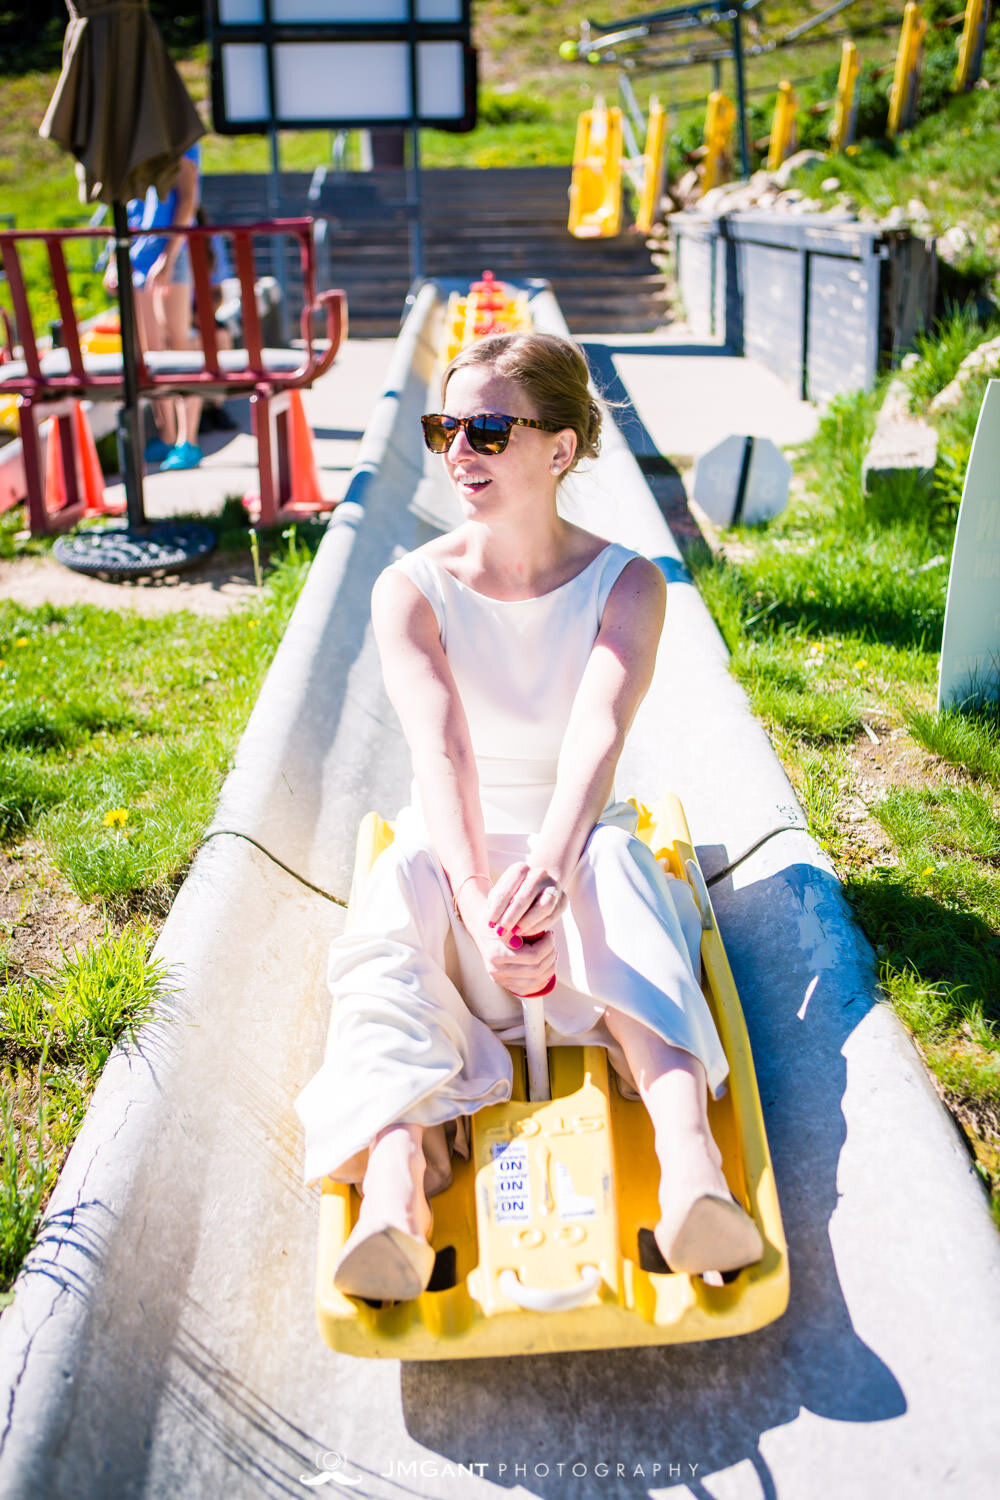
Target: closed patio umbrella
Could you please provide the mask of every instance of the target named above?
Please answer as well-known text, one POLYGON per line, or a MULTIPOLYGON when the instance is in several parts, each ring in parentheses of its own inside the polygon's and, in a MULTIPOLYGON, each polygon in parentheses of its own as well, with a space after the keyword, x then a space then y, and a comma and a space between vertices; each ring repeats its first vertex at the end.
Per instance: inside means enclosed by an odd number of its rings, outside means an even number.
POLYGON ((39 131, 76 157, 82 202, 101 201, 112 206, 121 320, 124 399, 119 421, 119 450, 125 484, 129 527, 144 528, 136 350, 137 346, 126 206, 128 199, 143 196, 150 185, 165 197, 176 178, 183 153, 204 133, 204 127, 149 13, 146 0, 66 0, 70 19, 64 39, 62 72, 39 131))
POLYGON ((181 155, 205 133, 200 118, 165 47, 144 0, 66 0, 70 19, 64 39, 62 72, 40 128, 41 135, 58 143, 77 159, 82 201, 121 202, 143 196, 150 185, 164 198, 175 180, 181 155))

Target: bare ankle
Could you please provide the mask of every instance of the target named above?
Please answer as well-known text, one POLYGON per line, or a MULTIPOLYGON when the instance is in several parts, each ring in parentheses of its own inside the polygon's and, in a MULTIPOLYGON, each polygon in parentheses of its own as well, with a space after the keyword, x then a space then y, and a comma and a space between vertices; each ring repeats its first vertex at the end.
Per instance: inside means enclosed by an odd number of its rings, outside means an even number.
POLYGON ((426 1165, 422 1145, 422 1131, 417 1127, 403 1125, 390 1127, 373 1142, 364 1179, 359 1221, 371 1226, 377 1222, 395 1226, 412 1235, 425 1237, 429 1234, 432 1217, 424 1187, 426 1165))
POLYGON ((705 1194, 728 1196, 729 1190, 722 1165, 722 1155, 710 1132, 706 1128, 705 1132, 697 1131, 680 1140, 676 1138, 668 1142, 656 1141, 656 1152, 660 1167, 660 1182, 658 1196, 661 1213, 669 1217, 677 1211, 678 1205, 705 1194))

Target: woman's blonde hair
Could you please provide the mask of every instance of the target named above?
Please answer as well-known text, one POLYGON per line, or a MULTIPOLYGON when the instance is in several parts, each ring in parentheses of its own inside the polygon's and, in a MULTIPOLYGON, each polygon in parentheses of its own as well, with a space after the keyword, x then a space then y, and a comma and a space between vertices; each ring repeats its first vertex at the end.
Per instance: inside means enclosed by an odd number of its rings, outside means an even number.
POLYGON ((581 351, 574 343, 555 335, 536 333, 510 333, 484 336, 463 347, 447 366, 442 378, 442 401, 445 397, 450 378, 459 369, 478 365, 489 366, 499 375, 522 386, 533 405, 537 418, 575 431, 577 440, 576 452, 570 470, 583 458, 596 458, 600 448, 601 410, 590 389, 588 365, 581 351))

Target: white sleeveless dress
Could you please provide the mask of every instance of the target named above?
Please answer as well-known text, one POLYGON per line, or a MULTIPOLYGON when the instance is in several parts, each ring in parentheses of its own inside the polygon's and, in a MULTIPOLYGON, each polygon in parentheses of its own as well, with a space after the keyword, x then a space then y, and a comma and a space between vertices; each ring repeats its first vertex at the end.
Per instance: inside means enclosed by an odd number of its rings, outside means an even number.
MULTIPOLYGON (((351 930, 331 944, 328 978, 334 1009, 325 1063, 295 1101, 306 1136, 305 1179, 360 1180, 367 1148, 378 1131, 397 1121, 443 1126, 510 1096, 512 1066, 504 1042, 524 1037, 521 1002, 490 980, 475 946, 455 912, 448 880, 429 843, 415 786, 410 805, 396 817, 396 840, 375 862, 352 916, 351 930)), ((528 851, 552 796, 565 726, 612 587, 635 553, 611 543, 575 578, 539 598, 505 602, 476 593, 418 550, 392 565, 415 583, 434 609, 444 648, 466 711, 478 770, 492 879, 528 851)), ((557 985, 544 1001, 549 1044, 605 1045, 627 1089, 632 1084, 624 1058, 602 1019, 608 1005, 632 1016, 703 1062, 713 1096, 723 1091, 728 1065, 696 975, 699 966, 700 918, 687 884, 664 875, 646 845, 633 836, 636 814, 629 804, 614 802, 604 811, 566 888, 567 906, 556 925, 557 985)))

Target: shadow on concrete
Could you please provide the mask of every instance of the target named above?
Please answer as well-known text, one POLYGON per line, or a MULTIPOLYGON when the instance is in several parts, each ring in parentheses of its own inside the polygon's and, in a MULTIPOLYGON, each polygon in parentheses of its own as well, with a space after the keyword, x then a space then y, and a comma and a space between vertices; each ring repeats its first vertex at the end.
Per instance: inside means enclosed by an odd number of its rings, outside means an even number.
POLYGON ((611 407, 615 421, 634 455, 656 455, 658 451, 655 441, 643 422, 614 363, 615 347, 604 343, 585 343, 581 345, 585 353, 595 385, 605 402, 611 407))
POLYGON ((360 441, 364 435, 362 431, 354 429, 344 429, 312 425, 310 429, 314 440, 351 441, 360 441))
MULTIPOLYGON (((793 933, 803 907, 835 909, 844 905, 837 880, 812 866, 794 865, 736 891, 729 875, 711 892, 744 1005, 788 1240, 791 1287, 789 1309, 780 1321, 747 1336, 696 1344, 402 1367, 403 1409, 411 1437, 450 1463, 485 1463, 492 1481, 548 1497, 607 1495, 610 1483, 598 1466, 624 1464, 613 1493, 639 1494, 667 1480, 667 1465, 679 1464, 687 1492, 701 1500, 712 1500, 698 1478, 750 1462, 766 1500, 774 1500, 778 1488, 761 1449, 764 1435, 797 1419, 804 1410, 832 1422, 879 1423, 901 1416, 908 1405, 894 1372, 855 1332, 832 1253, 828 1225, 838 1201, 837 1168, 846 1133, 843 1100, 846 1084, 845 1041, 871 1007, 871 995, 845 979, 842 966, 815 974, 814 954, 802 953, 793 933), (784 984, 775 987, 769 965, 761 962, 760 913, 770 913, 765 945, 780 958, 784 984)), ((723 868, 731 857, 723 847, 698 849, 704 868, 723 868)))
MULTIPOLYGON (((615 353, 644 354, 654 349, 671 353, 724 353, 713 346, 708 348, 670 345, 640 346, 617 346, 596 342, 583 344, 595 383, 607 403, 612 407, 615 421, 638 464, 660 512, 681 552, 686 553, 692 546, 705 544, 705 538, 695 517, 690 510, 684 479, 676 465, 658 450, 656 442, 641 418, 614 362, 615 353)), ((686 570, 682 575, 683 581, 691 582, 686 570)), ((668 582, 676 581, 668 572, 668 582)))

